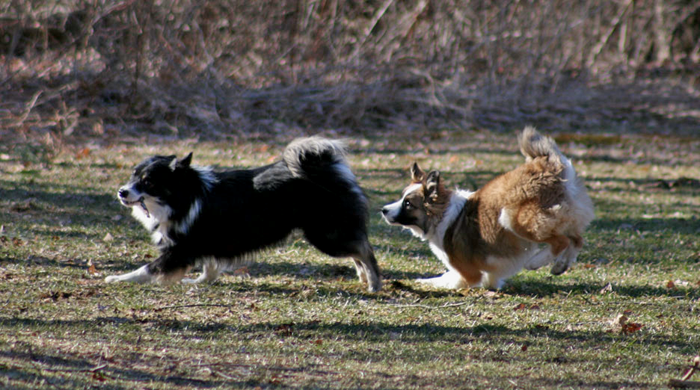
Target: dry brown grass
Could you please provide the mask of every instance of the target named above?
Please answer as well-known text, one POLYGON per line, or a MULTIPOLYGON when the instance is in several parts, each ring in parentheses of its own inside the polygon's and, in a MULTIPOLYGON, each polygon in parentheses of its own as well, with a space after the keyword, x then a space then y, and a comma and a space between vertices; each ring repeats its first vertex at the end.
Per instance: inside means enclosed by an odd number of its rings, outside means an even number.
POLYGON ((176 0, 170 1, 57 1, 10 2, 0 5, 0 133, 5 149, 17 145, 49 159, 67 145, 95 142, 106 144, 122 138, 145 133, 175 138, 194 136, 208 138, 269 138, 284 134, 312 133, 331 130, 342 133, 458 128, 512 129, 530 123, 547 130, 608 132, 691 133, 700 123, 700 106, 696 85, 700 10, 690 2, 674 1, 657 10, 651 0, 616 3, 594 1, 575 5, 563 0, 542 0, 526 4, 510 0, 475 2, 453 1, 293 1, 273 2, 176 0), (665 37, 669 56, 658 51, 659 36, 665 37))

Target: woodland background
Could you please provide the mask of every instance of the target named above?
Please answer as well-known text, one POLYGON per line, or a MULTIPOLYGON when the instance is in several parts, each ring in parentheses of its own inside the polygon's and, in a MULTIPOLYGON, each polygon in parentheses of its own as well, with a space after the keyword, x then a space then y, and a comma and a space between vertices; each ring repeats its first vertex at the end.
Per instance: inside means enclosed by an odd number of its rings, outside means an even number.
POLYGON ((127 1, 77 0, 7 0, 0 4, 0 135, 4 149, 22 147, 41 158, 49 158, 66 145, 84 142, 107 142, 148 133, 168 138, 264 138, 282 134, 303 134, 316 132, 369 133, 433 129, 514 129, 530 123, 550 131, 695 134, 700 123, 700 3, 693 0, 588 0, 584 1, 552 0, 433 1, 427 0, 294 0, 274 1, 222 0, 127 1))

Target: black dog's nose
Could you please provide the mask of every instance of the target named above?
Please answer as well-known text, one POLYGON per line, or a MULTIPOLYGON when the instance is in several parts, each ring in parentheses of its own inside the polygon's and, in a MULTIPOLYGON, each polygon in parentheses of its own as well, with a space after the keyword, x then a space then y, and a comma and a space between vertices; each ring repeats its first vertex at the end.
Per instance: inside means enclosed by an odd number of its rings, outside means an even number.
POLYGON ((383 215, 385 215, 389 212, 388 208, 384 207, 383 209, 382 207, 382 211, 381 209, 383 215))
POLYGON ((126 189, 121 189, 118 191, 118 195, 120 198, 124 198, 128 197, 129 193, 130 192, 126 189))

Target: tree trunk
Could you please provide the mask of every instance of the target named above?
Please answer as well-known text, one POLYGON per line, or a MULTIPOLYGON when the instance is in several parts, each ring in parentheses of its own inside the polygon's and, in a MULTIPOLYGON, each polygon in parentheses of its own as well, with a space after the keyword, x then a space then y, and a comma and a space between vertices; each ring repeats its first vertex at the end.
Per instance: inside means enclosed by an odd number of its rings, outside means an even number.
POLYGON ((653 31, 652 31, 654 39, 654 60, 658 65, 670 58, 670 49, 669 34, 665 27, 664 0, 654 0, 654 13, 652 25, 653 31))

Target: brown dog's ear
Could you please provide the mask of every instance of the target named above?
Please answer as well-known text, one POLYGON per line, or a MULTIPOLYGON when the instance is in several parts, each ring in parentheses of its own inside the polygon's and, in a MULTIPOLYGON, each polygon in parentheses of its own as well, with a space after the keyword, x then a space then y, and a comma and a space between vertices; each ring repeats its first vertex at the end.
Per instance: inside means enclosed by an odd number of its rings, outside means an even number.
POLYGON ((412 182, 422 182, 425 176, 425 172, 418 166, 417 162, 414 162, 410 168, 411 178, 412 182))
POLYGON ((433 203, 437 201, 440 183, 440 175, 439 171, 431 171, 427 176, 426 180, 425 189, 425 197, 428 203, 433 203))

